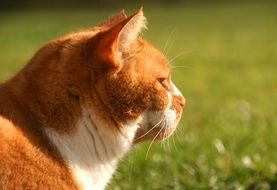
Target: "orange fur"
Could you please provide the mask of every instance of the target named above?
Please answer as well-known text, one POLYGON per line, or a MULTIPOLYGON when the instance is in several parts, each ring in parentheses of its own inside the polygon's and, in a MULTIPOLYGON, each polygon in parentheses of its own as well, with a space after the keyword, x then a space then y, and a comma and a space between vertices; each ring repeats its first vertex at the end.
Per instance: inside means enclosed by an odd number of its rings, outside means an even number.
MULTIPOLYGON (((129 121, 133 121, 146 111, 163 110, 167 105, 168 99, 167 92, 172 92, 173 88, 170 82, 170 66, 167 60, 160 51, 154 48, 151 44, 139 37, 130 45, 126 51, 118 52, 121 36, 125 28, 134 26, 127 26, 138 14, 142 14, 142 9, 140 12, 128 17, 122 12, 95 28, 65 36, 49 42, 38 51, 23 70, 10 80, 0 86, 0 188, 5 189, 74 189, 80 188, 71 173, 62 156, 45 134, 44 128, 50 128, 61 134, 74 134, 76 130, 76 124, 82 113, 81 105, 94 110, 99 118, 106 123, 116 133, 129 121), (161 84, 157 81, 161 78, 168 79, 161 84)), ((172 107, 180 119, 185 99, 180 95, 174 95, 172 107)), ((139 141, 134 140, 134 143, 145 140, 152 140, 158 131, 154 130, 139 141)), ((140 137, 147 130, 147 126, 138 130, 136 137, 140 137)), ((166 131, 157 139, 162 139, 166 131)))

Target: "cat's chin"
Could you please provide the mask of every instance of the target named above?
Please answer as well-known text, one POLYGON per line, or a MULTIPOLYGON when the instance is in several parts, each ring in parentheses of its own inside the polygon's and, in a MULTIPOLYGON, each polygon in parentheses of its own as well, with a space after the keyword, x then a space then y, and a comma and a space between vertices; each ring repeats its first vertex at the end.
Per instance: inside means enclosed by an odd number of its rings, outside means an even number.
POLYGON ((147 122, 142 122, 142 123, 138 125, 140 126, 137 131, 133 142, 136 144, 145 141, 161 141, 166 139, 172 135, 176 129, 177 126, 179 122, 180 118, 176 118, 177 114, 174 110, 169 109, 162 112, 155 112, 147 113, 147 122))
POLYGON ((169 127, 163 128, 162 126, 158 126, 153 128, 153 126, 151 127, 150 125, 146 127, 145 126, 141 126, 138 130, 136 134, 136 136, 134 140, 134 144, 136 144, 145 141, 161 141, 166 139, 172 135, 176 129, 177 123, 176 121, 176 125, 169 127))

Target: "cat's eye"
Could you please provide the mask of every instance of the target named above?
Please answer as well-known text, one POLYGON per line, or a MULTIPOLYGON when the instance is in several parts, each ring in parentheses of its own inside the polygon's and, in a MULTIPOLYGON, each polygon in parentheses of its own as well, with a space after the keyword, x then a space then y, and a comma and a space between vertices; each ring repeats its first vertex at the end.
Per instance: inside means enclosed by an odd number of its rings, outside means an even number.
POLYGON ((163 84, 163 82, 167 79, 165 78, 158 78, 158 82, 162 84, 163 84))
POLYGON ((167 80, 167 78, 158 78, 158 81, 161 85, 163 87, 167 90, 168 90, 168 86, 166 82, 167 80))

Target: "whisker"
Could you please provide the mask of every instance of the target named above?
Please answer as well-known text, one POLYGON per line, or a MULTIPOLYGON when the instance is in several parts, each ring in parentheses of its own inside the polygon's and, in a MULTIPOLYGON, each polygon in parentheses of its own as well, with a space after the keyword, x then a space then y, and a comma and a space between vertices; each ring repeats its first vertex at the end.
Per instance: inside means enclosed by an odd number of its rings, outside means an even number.
POLYGON ((171 66, 171 69, 180 68, 192 68, 192 66, 171 66))
POLYGON ((151 142, 146 153, 145 160, 147 160, 149 152, 152 146, 152 145, 158 136, 164 128, 164 126, 165 126, 167 125, 163 125, 163 128, 162 126, 160 130, 151 142))
POLYGON ((184 133, 181 129, 177 127, 176 131, 177 130, 175 133, 178 140, 178 137, 180 139, 182 135, 183 137, 184 133))
POLYGON ((150 129, 145 133, 139 137, 134 140, 138 140, 142 138, 148 134, 156 127, 162 122, 164 122, 162 121, 166 118, 164 116, 161 120, 150 129))
POLYGON ((173 144, 176 151, 178 150, 175 142, 175 136, 174 134, 172 138, 173 140, 173 144))
MULTIPOLYGON (((166 145, 165 144, 166 140, 162 140, 162 145, 164 149, 166 149, 166 145)), ((163 135, 163 139, 165 139, 165 132, 163 135)), ((165 122, 164 125, 166 125, 165 122)))
POLYGON ((171 43, 167 50, 165 54, 166 57, 170 51, 176 40, 176 37, 171 43))
MULTIPOLYGON (((170 138, 166 138, 168 139, 165 139, 165 143, 167 146, 167 148, 165 149, 170 150, 169 141, 170 143, 170 138)), ((169 125, 165 126, 168 127, 168 126, 169 125)))
POLYGON ((181 56, 185 54, 191 52, 186 50, 178 54, 174 57, 169 60, 169 62, 172 62, 181 56))
POLYGON ((168 138, 167 141, 168 150, 171 151, 170 146, 170 138, 168 138))
POLYGON ((163 149, 166 150, 168 149, 167 145, 168 139, 164 139, 165 135, 166 134, 164 134, 162 142, 163 144, 163 149))
MULTIPOLYGON (((167 40, 164 46, 163 50, 164 54, 166 50, 170 40, 171 40, 173 34, 176 30, 176 27, 174 27, 167 39, 167 40)), ((165 55, 166 55, 166 54, 165 53, 165 55)))
POLYGON ((182 136, 186 134, 185 131, 181 130, 181 128, 177 128, 178 130, 178 134, 179 132, 182 136))

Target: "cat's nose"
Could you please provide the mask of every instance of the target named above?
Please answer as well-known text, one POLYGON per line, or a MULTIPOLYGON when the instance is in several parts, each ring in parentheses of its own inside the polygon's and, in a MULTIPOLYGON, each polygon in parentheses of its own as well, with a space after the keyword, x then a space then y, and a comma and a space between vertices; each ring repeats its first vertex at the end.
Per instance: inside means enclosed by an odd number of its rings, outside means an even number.
POLYGON ((186 100, 182 95, 180 96, 179 97, 179 103, 182 108, 184 108, 186 104, 186 100))

